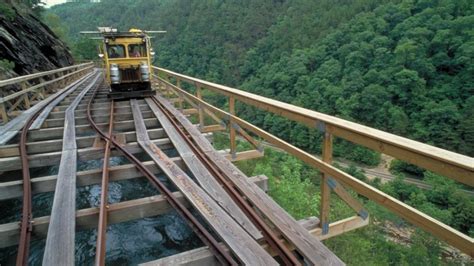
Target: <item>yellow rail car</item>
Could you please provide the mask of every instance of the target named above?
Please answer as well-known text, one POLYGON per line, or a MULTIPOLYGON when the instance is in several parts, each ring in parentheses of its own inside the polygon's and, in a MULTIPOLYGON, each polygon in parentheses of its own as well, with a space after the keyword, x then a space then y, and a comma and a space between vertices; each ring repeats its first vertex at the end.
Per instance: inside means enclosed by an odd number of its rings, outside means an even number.
POLYGON ((99 56, 103 58, 107 81, 110 85, 110 92, 109 97, 116 99, 121 99, 143 97, 148 96, 153 94, 150 82, 152 56, 155 56, 151 46, 150 38, 145 31, 137 29, 132 29, 127 32, 117 32, 117 30, 108 28, 99 28, 102 38, 102 42, 99 48, 100 53, 99 56))

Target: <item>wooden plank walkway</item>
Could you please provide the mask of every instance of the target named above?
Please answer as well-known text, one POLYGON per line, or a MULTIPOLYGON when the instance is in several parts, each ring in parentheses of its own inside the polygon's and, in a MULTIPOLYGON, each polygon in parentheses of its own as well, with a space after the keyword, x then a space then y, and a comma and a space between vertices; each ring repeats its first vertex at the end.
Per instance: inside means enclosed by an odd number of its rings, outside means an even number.
POLYGON ((38 110, 48 103, 48 99, 51 97, 54 97, 64 91, 69 89, 73 86, 85 79, 87 77, 82 77, 65 88, 57 92, 46 99, 45 99, 26 110, 6 124, 0 127, 0 145, 4 145, 10 140, 18 134, 18 133, 25 124, 28 119, 38 110))
POLYGON ((255 239, 258 240, 263 237, 260 232, 231 198, 228 194, 212 175, 209 171, 193 152, 191 148, 179 134, 165 115, 149 97, 146 101, 158 119, 162 127, 166 132, 169 138, 187 166, 203 189, 232 217, 255 239))
POLYGON ((140 145, 185 196, 229 247, 240 261, 244 264, 249 265, 277 265, 278 263, 251 237, 247 234, 245 230, 236 223, 223 209, 182 170, 175 164, 157 147, 150 141, 146 132, 146 128, 137 105, 132 102, 132 109, 136 126, 137 138, 140 145))
POLYGON ((75 99, 67 109, 64 124, 63 147, 52 209, 50 223, 46 240, 45 249, 43 260, 43 265, 74 265, 75 245, 76 181, 77 155, 77 151, 75 127, 75 116, 74 112, 78 104, 89 90, 93 87, 100 85, 96 83, 101 74, 96 72, 94 79, 91 82, 75 99))
POLYGON ((304 228, 292 217, 286 212, 266 194, 256 189, 244 174, 228 160, 223 156, 213 149, 211 143, 202 137, 198 129, 164 98, 160 96, 155 96, 180 122, 197 143, 202 147, 204 151, 209 157, 233 182, 236 186, 261 212, 267 219, 269 219, 288 241, 295 245, 296 249, 307 259, 309 263, 316 265, 345 265, 340 259, 304 228))

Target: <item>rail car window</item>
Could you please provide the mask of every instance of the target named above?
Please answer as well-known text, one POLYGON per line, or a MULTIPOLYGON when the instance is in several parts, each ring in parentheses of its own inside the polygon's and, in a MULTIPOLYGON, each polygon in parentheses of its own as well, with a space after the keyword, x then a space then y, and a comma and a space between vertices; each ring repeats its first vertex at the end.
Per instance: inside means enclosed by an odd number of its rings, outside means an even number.
POLYGON ((123 45, 108 45, 107 50, 108 48, 108 57, 111 58, 124 58, 125 56, 125 49, 123 45))
POLYGON ((143 44, 132 44, 128 45, 128 51, 129 57, 146 57, 146 52, 145 45, 143 44))

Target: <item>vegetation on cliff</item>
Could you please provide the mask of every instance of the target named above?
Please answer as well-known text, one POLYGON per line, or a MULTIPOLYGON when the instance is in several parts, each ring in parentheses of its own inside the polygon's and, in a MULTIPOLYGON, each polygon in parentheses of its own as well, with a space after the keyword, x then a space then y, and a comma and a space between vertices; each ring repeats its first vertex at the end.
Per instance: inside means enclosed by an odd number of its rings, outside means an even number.
POLYGON ((6 3, 0 3, 0 67, 3 71, 12 71, 18 75, 22 75, 54 69, 70 65, 73 63, 73 59, 66 45, 44 24, 38 19, 34 12, 38 7, 36 1, 24 1, 23 4, 16 3, 12 4, 6 3))

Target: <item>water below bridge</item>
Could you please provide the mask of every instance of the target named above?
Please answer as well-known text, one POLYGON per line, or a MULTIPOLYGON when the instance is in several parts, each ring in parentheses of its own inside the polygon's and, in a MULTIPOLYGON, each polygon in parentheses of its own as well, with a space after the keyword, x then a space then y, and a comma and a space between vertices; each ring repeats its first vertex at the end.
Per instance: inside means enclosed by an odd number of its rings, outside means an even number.
MULTIPOLYGON (((107 252, 106 263, 113 265, 134 265, 164 257, 202 246, 203 244, 186 223, 174 210, 166 214, 117 224, 110 224, 107 229, 107 252)), ((160 194, 145 178, 139 178, 114 182, 109 183, 109 204, 151 196, 160 194)), ((97 235, 97 229, 83 230, 76 233, 75 257, 76 265, 93 265, 95 259, 97 235)), ((77 187, 76 209, 81 209, 99 206, 101 188, 100 184, 77 187)), ((19 221, 22 204, 21 198, 0 201, 0 223, 5 223, 19 221)), ((52 191, 33 195, 33 203, 34 217, 40 217, 50 215, 54 195, 52 191)), ((38 239, 31 242, 30 250, 29 265, 41 265, 44 251, 45 239, 38 239)), ((0 265, 15 265, 17 246, 0 249, 0 265)), ((78 171, 101 168, 102 163, 101 159, 78 163, 78 171)), ((35 176, 57 175, 58 167, 45 167, 31 172, 35 176)), ((111 161, 111 166, 126 164, 127 160, 121 157, 113 157, 111 161)), ((177 190, 169 181, 164 175, 159 176, 173 192, 177 190)), ((166 153, 171 156, 177 154, 173 149, 166 153)))

